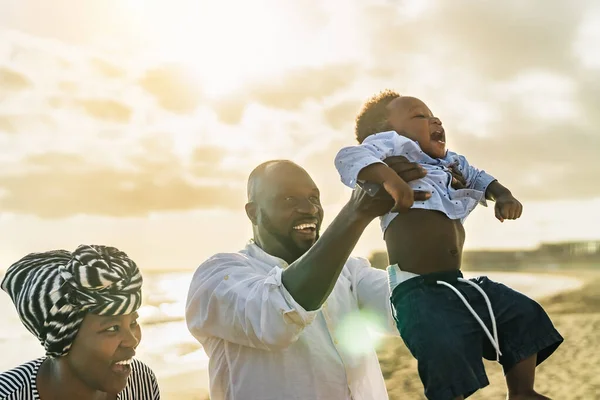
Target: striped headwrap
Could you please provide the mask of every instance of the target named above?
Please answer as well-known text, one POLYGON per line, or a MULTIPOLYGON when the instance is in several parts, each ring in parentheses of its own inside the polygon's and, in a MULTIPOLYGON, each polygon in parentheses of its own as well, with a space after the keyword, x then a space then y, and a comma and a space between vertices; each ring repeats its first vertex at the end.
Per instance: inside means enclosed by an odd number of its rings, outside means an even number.
POLYGON ((141 306, 141 295, 142 277, 135 263, 124 252, 112 247, 96 245, 81 245, 73 253, 63 250, 58 250, 29 254, 9 267, 1 285, 2 289, 9 294, 23 323, 29 331, 33 333, 43 345, 48 357, 60 357, 68 353, 86 313, 108 316, 126 315, 135 311, 141 306))

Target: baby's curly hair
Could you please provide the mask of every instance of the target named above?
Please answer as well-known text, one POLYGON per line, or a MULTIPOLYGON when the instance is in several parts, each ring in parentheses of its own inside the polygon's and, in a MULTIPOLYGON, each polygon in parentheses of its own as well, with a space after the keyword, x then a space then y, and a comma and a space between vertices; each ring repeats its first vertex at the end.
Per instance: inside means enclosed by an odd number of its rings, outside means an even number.
POLYGON ((356 118, 355 131, 355 136, 359 143, 363 142, 365 138, 373 134, 389 130, 387 118, 388 112, 386 108, 391 101, 401 96, 400 93, 387 89, 371 97, 363 106, 356 118))

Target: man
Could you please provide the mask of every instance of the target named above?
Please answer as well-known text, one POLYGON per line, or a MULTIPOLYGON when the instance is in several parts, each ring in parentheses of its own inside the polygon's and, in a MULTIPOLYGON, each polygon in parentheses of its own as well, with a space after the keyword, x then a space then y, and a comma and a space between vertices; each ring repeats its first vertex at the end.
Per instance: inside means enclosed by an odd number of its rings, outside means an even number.
MULTIPOLYGON (((249 176, 246 212, 253 226, 253 241, 240 252, 215 255, 200 265, 193 278, 187 300, 186 317, 189 330, 203 346, 209 357, 210 394, 212 400, 273 400, 288 399, 367 400, 388 398, 375 350, 357 354, 339 343, 340 327, 345 318, 362 310, 368 310, 384 317, 390 333, 396 327, 391 317, 386 272, 371 268, 367 260, 348 257, 367 225, 375 218, 389 211, 394 203, 389 196, 371 196, 358 187, 350 199, 320 238, 319 231, 323 215, 318 188, 305 170, 290 161, 276 160, 259 165, 249 176)), ((419 166, 399 157, 387 161, 405 181, 421 178, 426 174, 419 166)), ((415 192, 415 200, 426 200, 430 194, 415 192)), ((368 334, 363 327, 357 327, 357 338, 368 334)))

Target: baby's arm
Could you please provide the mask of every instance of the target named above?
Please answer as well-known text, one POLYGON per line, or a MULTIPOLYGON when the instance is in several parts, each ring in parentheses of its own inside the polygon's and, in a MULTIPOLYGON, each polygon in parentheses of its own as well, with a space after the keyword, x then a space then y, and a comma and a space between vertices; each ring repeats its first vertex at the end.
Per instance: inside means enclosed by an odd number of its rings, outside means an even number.
POLYGON ((514 197, 510 191, 496 180, 487 187, 486 194, 486 198, 495 202, 495 216, 501 223, 506 219, 514 220, 520 217, 522 213, 522 204, 514 197))
POLYGON ((502 222, 506 219, 516 219, 520 217, 522 212, 522 205, 512 194, 509 190, 501 184, 492 176, 483 171, 469 164, 464 156, 458 154, 458 163, 457 167, 459 171, 463 176, 466 182, 468 188, 485 192, 485 199, 495 201, 495 217, 502 222))
POLYGON ((403 145, 410 141, 394 132, 386 132, 370 136, 360 145, 345 147, 335 157, 335 165, 339 172, 343 183, 352 188, 356 185, 357 181, 366 181, 380 184, 394 198, 395 204, 392 211, 397 211, 410 208, 414 201, 414 195, 410 186, 397 175, 395 171, 381 161, 391 156, 400 154, 403 145))

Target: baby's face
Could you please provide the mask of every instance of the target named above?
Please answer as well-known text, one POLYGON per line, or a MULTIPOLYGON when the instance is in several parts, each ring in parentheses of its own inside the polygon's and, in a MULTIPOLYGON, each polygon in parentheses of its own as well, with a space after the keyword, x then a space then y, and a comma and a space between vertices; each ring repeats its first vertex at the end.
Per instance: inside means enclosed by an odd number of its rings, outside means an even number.
POLYGON ((428 107, 418 98, 401 96, 395 99, 388 104, 388 122, 391 128, 401 135, 409 138, 418 142, 423 152, 434 158, 444 158, 446 154, 446 138, 444 129, 440 120, 434 116, 428 107))

